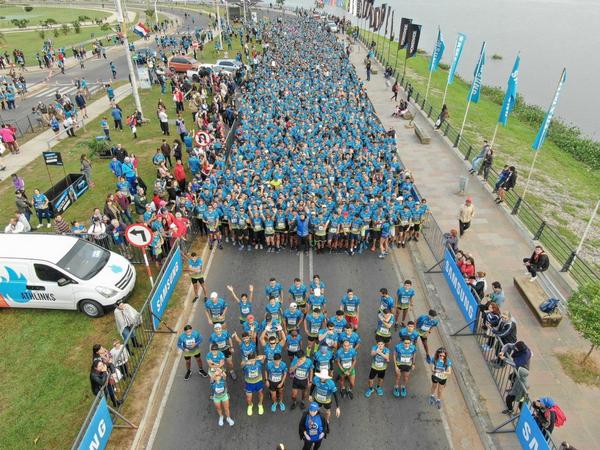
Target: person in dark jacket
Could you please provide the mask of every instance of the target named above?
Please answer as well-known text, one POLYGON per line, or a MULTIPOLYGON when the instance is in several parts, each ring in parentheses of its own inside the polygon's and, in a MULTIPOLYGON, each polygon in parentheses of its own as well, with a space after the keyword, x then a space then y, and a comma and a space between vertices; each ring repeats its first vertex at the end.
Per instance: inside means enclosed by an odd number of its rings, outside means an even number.
POLYGON ((510 343, 503 346, 498 356, 499 360, 499 365, 507 364, 514 367, 517 371, 521 367, 529 368, 532 352, 523 341, 518 341, 514 344, 510 343))
POLYGON ((556 421, 556 412, 551 409, 548 405, 544 403, 543 399, 539 399, 532 403, 532 413, 535 420, 538 425, 544 436, 548 439, 553 431, 556 421))
POLYGON ((112 386, 109 381, 111 374, 110 374, 106 364, 99 358, 93 359, 90 375, 91 388, 94 396, 97 396, 100 391, 104 390, 105 395, 109 397, 115 407, 119 406, 121 402, 117 400, 112 386))
POLYGON ((303 413, 299 423, 299 438, 304 441, 303 450, 316 450, 320 448, 322 441, 327 435, 329 431, 329 426, 326 420, 322 416, 320 412, 318 403, 312 402, 309 406, 308 410, 303 413))
POLYGON ((531 274, 531 278, 530 281, 534 281, 537 277, 537 273, 546 271, 549 267, 549 259, 542 246, 538 244, 535 248, 533 253, 530 258, 524 258, 523 261, 529 274, 531 274))
POLYGON ((497 358, 504 345, 517 342, 517 325, 509 312, 507 311, 502 312, 500 320, 497 326, 491 329, 491 333, 498 338, 495 351, 497 358))
POLYGON ((529 373, 528 369, 524 367, 520 367, 517 371, 512 383, 512 385, 505 399, 506 409, 501 412, 504 414, 513 415, 514 411, 514 402, 517 401, 519 410, 520 410, 524 401, 529 387, 528 380, 529 373))
POLYGON ((517 179, 517 172, 515 166, 510 166, 508 169, 508 173, 505 180, 503 182, 499 187, 497 193, 496 203, 499 204, 504 202, 506 193, 515 187, 517 179))

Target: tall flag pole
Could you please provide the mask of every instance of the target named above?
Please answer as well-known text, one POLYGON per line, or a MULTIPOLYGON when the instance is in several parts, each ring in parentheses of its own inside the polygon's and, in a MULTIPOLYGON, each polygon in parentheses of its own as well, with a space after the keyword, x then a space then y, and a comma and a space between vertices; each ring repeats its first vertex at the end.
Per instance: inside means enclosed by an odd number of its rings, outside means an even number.
POLYGON ((521 199, 523 201, 528 190, 529 185, 533 169, 534 168, 539 151, 545 141, 553 117, 558 103, 559 96, 567 75, 566 69, 564 67, 560 78, 551 104, 536 136, 534 143, 531 145, 534 152, 534 157, 532 163, 521 199))
POLYGON ((390 52, 392 43, 394 40, 394 15, 395 11, 392 11, 391 22, 389 41, 390 41, 388 47, 387 60, 390 61, 390 52))
POLYGON ((442 105, 444 105, 446 100, 447 93, 449 85, 453 82, 455 72, 457 68, 464 46, 466 42, 466 35, 460 32, 457 37, 454 54, 451 66, 448 73, 447 83, 445 89, 442 101, 442 105))
MULTIPOLYGON (((382 52, 382 59, 384 59, 385 51, 385 47, 388 40, 388 29, 389 21, 391 13, 391 6, 388 5, 387 8, 385 24, 384 38, 382 52)), ((385 62, 387 66, 389 63, 389 59, 385 58, 385 62)), ((389 48, 389 44, 388 42, 388 46, 389 48)))
POLYGON ((516 58, 510 75, 508 81, 507 87, 498 120, 496 124, 490 146, 493 148, 499 127, 499 125, 506 126, 508 119, 508 117, 514 108, 517 99, 518 77, 520 61, 520 55, 518 54, 516 58))
POLYGON ((456 147, 459 147, 460 141, 461 141, 469 110, 471 102, 477 103, 479 99, 482 86, 482 80, 483 70, 485 63, 485 56, 486 42, 484 41, 481 49, 479 58, 476 66, 474 72, 474 78, 469 92, 468 99, 468 103, 458 137, 456 147))
POLYGON ((441 30, 438 26, 438 34, 435 46, 433 51, 431 57, 429 68, 429 75, 428 80, 425 97, 425 101, 427 100, 432 76, 432 73, 437 70, 440 61, 443 55, 445 49, 445 45, 441 31, 441 30))
MULTIPOLYGON (((406 48, 408 41, 408 35, 409 27, 412 22, 412 19, 406 18, 402 18, 401 21, 399 35, 399 41, 396 66, 398 61, 398 54, 400 50, 406 48)), ((406 59, 405 62, 406 64, 406 59)))

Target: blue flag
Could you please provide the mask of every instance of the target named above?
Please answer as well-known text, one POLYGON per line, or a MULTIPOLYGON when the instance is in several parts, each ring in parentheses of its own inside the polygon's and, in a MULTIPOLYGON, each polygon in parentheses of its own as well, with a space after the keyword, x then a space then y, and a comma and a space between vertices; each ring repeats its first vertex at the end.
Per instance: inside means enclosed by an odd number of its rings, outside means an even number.
POLYGON ((485 51, 486 43, 484 40, 481 50, 478 62, 475 68, 474 73, 474 77, 469 94, 468 100, 474 103, 477 103, 479 99, 482 86, 482 80, 483 70, 485 63, 485 51))
POLYGON ((555 112, 561 90, 563 85, 566 80, 566 69, 563 69, 553 100, 548 110, 543 123, 541 125, 534 142, 532 145, 532 149, 535 151, 541 148, 545 140, 550 124, 555 112))
POLYGON ((438 34, 436 43, 433 51, 431 57, 429 68, 429 73, 437 70, 440 61, 443 55, 445 49, 445 45, 442 34, 440 29, 438 27, 438 34))
POLYGON ((466 35, 462 33, 459 33, 457 38, 454 55, 453 59, 448 75, 448 79, 447 83, 448 85, 452 84, 454 77, 455 72, 461 56, 466 40, 466 35))
POLYGON ((519 54, 516 58, 512 71, 509 78, 507 88, 503 102, 501 111, 499 117, 498 122, 504 126, 506 126, 509 115, 512 111, 516 102, 517 94, 518 81, 518 77, 520 61, 520 57, 519 54))

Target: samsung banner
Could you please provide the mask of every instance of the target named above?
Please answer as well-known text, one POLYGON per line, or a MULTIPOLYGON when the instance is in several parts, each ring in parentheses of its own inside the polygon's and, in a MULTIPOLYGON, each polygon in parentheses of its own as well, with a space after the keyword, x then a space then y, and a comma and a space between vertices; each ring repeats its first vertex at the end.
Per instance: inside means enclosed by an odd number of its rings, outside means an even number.
POLYGON ((105 397, 102 397, 98 405, 83 437, 78 447, 78 450, 101 450, 105 448, 107 444, 112 431, 113 425, 106 401, 105 397))
POLYGON ((518 438, 522 449, 531 450, 550 450, 550 448, 542 433, 531 412, 528 405, 524 404, 521 411, 515 432, 516 432, 518 438))
POLYGON ((160 324, 160 320, 163 316, 176 285, 182 273, 182 259, 179 245, 172 254, 170 259, 164 267, 161 277, 155 286, 151 295, 150 306, 153 313, 153 323, 154 331, 158 329, 160 324))
POLYGON ((471 291, 457 265, 451 252, 447 248, 445 251, 445 260, 443 266, 443 272, 449 287, 452 293, 454 298, 467 322, 471 323, 469 327, 474 333, 476 325, 475 321, 478 311, 478 302, 471 291))

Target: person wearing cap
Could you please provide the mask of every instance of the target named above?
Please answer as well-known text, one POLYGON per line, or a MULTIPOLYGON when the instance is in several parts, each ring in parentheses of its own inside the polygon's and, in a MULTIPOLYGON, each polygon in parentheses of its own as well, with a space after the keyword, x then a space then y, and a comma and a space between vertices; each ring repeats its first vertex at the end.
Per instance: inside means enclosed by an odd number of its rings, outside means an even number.
POLYGON ((281 322, 282 318, 282 307, 281 302, 278 297, 274 294, 270 294, 268 298, 268 302, 265 306, 265 310, 266 314, 270 314, 273 320, 278 321, 276 322, 281 322))
POLYGON ((295 278, 293 283, 288 290, 288 292, 290 295, 290 301, 295 302, 305 316, 307 312, 306 303, 306 299, 307 289, 306 287, 299 278, 295 278))
POLYGON ((341 300, 341 304, 340 309, 344 311, 345 319, 348 324, 351 324, 354 330, 358 329, 359 322, 360 306, 360 298, 356 295, 354 293, 352 289, 348 289, 346 294, 341 300))
POLYGON ((304 319, 304 317, 302 313, 295 302, 291 302, 289 306, 283 313, 283 319, 284 331, 286 334, 294 330, 298 330, 304 319))
POLYGON ((464 204, 461 207, 458 214, 459 227, 459 231, 461 238, 465 231, 471 226, 471 222, 473 218, 475 213, 474 208, 471 197, 467 197, 464 204))
POLYGON ((331 411, 332 397, 335 401, 336 407, 336 417, 340 417, 340 411, 336 385, 332 380, 328 370, 324 369, 314 375, 309 398, 310 401, 316 401, 325 411, 325 417, 328 424, 329 422, 331 411))
POLYGON ((313 309, 318 308, 323 311, 324 314, 327 315, 326 305, 327 301, 326 297, 323 294, 321 288, 317 287, 312 290, 312 292, 308 298, 307 303, 310 310, 315 310, 313 309))
POLYGON ((296 401, 300 392, 301 394, 300 399, 301 401, 300 406, 303 410, 305 406, 305 400, 307 400, 309 391, 309 387, 312 382, 314 365, 312 360, 306 357, 305 352, 301 349, 297 351, 290 365, 289 373, 292 378, 292 389, 291 400, 292 398, 291 410, 295 409, 297 405, 296 401))
POLYGON ((188 271, 190 274, 191 281, 195 296, 192 303, 196 302, 199 298, 200 287, 201 288, 206 302, 207 298, 207 293, 203 271, 203 262, 201 258, 194 252, 192 252, 188 261, 188 271))
MULTIPOLYGON (((231 377, 234 381, 238 378, 234 371, 233 356, 234 350, 232 340, 232 338, 227 330, 223 330, 223 325, 217 322, 214 326, 214 332, 210 336, 208 341, 212 344, 216 344, 219 351, 223 353, 231 377)), ((235 331, 233 335, 236 335, 235 331)))
POLYGON ((385 373, 390 359, 390 352, 383 341, 378 341, 376 345, 371 348, 371 358, 372 356, 371 368, 369 373, 368 388, 365 392, 365 397, 369 398, 375 390, 379 396, 383 396, 384 390, 383 392, 382 384, 385 377, 385 373), (378 378, 376 389, 374 389, 374 379, 378 378))
POLYGON ((304 443, 302 450, 316 450, 320 448, 323 439, 325 438, 329 431, 329 425, 327 421, 324 421, 319 410, 319 404, 316 402, 311 402, 307 411, 304 411, 299 423, 299 434, 300 438, 304 443))
POLYGON ((257 349, 256 342, 252 340, 250 335, 248 332, 244 331, 240 340, 239 336, 235 332, 232 337, 240 346, 240 354, 243 360, 247 359, 249 353, 257 353, 257 349))
POLYGON ((408 315, 409 310, 413 307, 413 299, 415 295, 415 291, 412 287, 412 280, 405 280, 404 285, 398 288, 396 294, 397 298, 395 310, 394 314, 395 320, 394 327, 396 331, 398 328, 398 322, 400 314, 400 311, 402 311, 402 327, 404 327, 405 322, 408 315))
POLYGON ((309 358, 314 349, 315 351, 318 344, 318 337, 321 329, 326 321, 326 317, 321 313, 321 309, 317 307, 311 313, 306 316, 304 323, 304 329, 307 336, 308 343, 306 351, 309 358))
POLYGON ((261 323, 255 320, 254 314, 249 314, 246 318, 246 320, 243 325, 243 330, 249 334, 250 338, 253 342, 258 343, 261 334, 263 329, 261 323))
POLYGON ((227 422, 232 427, 235 422, 231 419, 230 412, 229 396, 226 384, 226 373, 220 369, 216 369, 211 375, 211 381, 210 385, 211 389, 211 397, 216 410, 219 416, 218 424, 222 427, 224 424, 224 414, 227 422))
POLYGON ((263 363, 265 356, 252 353, 249 354, 247 359, 241 362, 244 374, 245 386, 245 392, 247 404, 247 416, 253 416, 253 396, 256 392, 258 399, 258 414, 261 415, 264 413, 263 400, 263 389, 264 385, 263 380, 263 363))
POLYGON ((254 289, 253 285, 249 285, 249 295, 243 292, 240 297, 237 296, 232 286, 228 285, 227 288, 231 293, 234 299, 238 304, 240 311, 240 317, 239 315, 240 324, 243 325, 247 320, 248 315, 252 314, 253 300, 253 295, 254 289))
POLYGON ((209 376, 217 369, 224 370, 225 362, 225 357, 223 353, 219 349, 218 345, 213 343, 209 346, 210 350, 207 355, 206 358, 209 370, 208 369, 209 376))
POLYGON ((198 373, 203 377, 209 376, 203 367, 201 355, 201 348, 200 346, 203 341, 202 337, 197 330, 193 330, 191 325, 187 324, 178 338, 177 347, 183 351, 183 355, 186 367, 186 373, 183 379, 187 381, 191 375, 191 358, 194 357, 197 363, 199 369, 198 373))
POLYGON ((283 289, 281 284, 274 278, 270 278, 269 282, 265 287, 265 294, 268 299, 272 296, 277 300, 281 302, 283 289))
POLYGON ((375 334, 375 338, 376 342, 383 342, 386 348, 391 340, 391 331, 394 324, 394 317, 390 309, 387 308, 382 311, 378 313, 378 319, 377 326, 375 334))
POLYGON ((357 350, 352 345, 350 341, 346 339, 343 342, 341 347, 337 350, 335 358, 335 363, 337 371, 337 378, 340 388, 341 397, 347 396, 349 399, 353 399, 353 390, 355 386, 355 380, 356 372, 355 367, 357 360, 357 350), (349 388, 346 390, 345 383, 346 379, 349 384, 349 388))
POLYGON ((287 376, 287 365, 282 360, 281 353, 275 353, 272 360, 268 361, 266 364, 266 372, 265 377, 267 386, 269 389, 272 402, 271 411, 276 412, 278 403, 282 413, 285 411, 286 407, 283 401, 284 387, 287 376))
POLYGON ((395 373, 395 383, 393 393, 394 397, 407 397, 407 391, 406 387, 408 383, 410 372, 415 368, 416 356, 416 347, 407 335, 400 344, 399 342, 394 348, 393 358, 395 373), (402 385, 399 384, 402 377, 402 385))
POLYGON ((437 316, 437 312, 432 309, 426 314, 421 315, 417 318, 416 325, 416 329, 419 334, 422 343, 426 354, 426 359, 428 364, 432 364, 432 360, 428 350, 428 345, 427 343, 428 337, 433 327, 435 327, 439 324, 439 320, 434 318, 437 316))
POLYGON ((225 322, 225 318, 228 307, 228 305, 225 300, 219 297, 217 293, 213 291, 210 295, 210 298, 205 301, 205 314, 207 318, 208 323, 212 326, 215 324, 222 324, 225 322))

